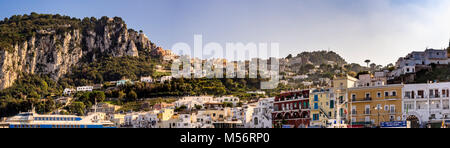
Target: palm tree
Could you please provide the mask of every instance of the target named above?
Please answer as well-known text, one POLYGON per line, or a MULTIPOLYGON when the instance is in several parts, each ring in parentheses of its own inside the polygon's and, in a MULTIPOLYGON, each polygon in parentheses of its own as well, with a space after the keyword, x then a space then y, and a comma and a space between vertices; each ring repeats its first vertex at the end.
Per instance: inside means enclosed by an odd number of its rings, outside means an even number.
POLYGON ((367 67, 369 67, 369 63, 372 61, 368 59, 363 62, 367 63, 367 67))

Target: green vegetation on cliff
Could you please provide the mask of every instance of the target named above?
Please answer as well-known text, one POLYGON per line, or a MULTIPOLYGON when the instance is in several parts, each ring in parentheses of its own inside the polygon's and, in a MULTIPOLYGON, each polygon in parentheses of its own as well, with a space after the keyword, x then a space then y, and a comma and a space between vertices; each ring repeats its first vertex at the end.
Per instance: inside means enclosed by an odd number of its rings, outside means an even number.
POLYGON ((31 106, 34 105, 38 113, 50 112, 56 107, 52 96, 62 93, 62 87, 55 82, 47 76, 43 75, 35 75, 23 74, 19 80, 11 87, 0 91, 0 116, 9 116, 14 115, 21 111, 23 112, 31 110, 31 106))
POLYGON ((69 31, 67 30, 79 29, 81 20, 67 16, 44 14, 31 13, 30 15, 15 15, 9 18, 6 18, 2 21, 0 21, 0 49, 11 51, 12 49, 12 45, 21 43, 27 40, 33 36, 39 35, 39 33, 46 33, 52 31, 57 34, 59 34, 69 31))
POLYGON ((72 69, 72 73, 68 74, 65 78, 61 79, 60 83, 65 84, 76 86, 80 86, 96 84, 101 84, 108 81, 115 81, 120 80, 124 78, 132 80, 139 80, 141 76, 151 76, 154 72, 154 68, 157 63, 160 63, 158 59, 141 56, 141 57, 114 57, 105 58, 101 59, 96 62, 88 63, 83 63, 77 66, 72 69))
POLYGON ((432 65, 432 66, 431 70, 422 70, 417 72, 416 74, 415 83, 426 83, 429 81, 449 82, 450 82, 450 65, 432 65))

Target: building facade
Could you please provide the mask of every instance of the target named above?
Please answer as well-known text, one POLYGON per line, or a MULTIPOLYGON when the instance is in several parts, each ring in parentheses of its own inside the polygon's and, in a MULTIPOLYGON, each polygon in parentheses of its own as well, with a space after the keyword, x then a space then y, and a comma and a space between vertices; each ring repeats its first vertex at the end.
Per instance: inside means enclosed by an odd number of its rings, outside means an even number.
POLYGON ((336 110, 335 109, 335 102, 334 93, 329 89, 316 89, 311 91, 310 97, 311 115, 311 126, 318 127, 327 127, 329 119, 335 119, 336 110))
POLYGON ((274 127, 279 128, 300 128, 309 127, 311 118, 310 119, 309 90, 304 90, 300 91, 284 92, 275 98, 274 103, 274 110, 272 114, 273 122, 274 127))
POLYGON ((450 86, 450 82, 440 83, 416 84, 408 84, 403 87, 403 107, 402 105, 403 111, 403 115, 404 119, 415 117, 419 119, 419 123, 423 125, 431 121, 445 119, 449 119, 450 115, 449 96, 450 86))
POLYGON ((250 122, 248 127, 253 128, 272 128, 272 116, 274 101, 275 98, 262 98, 257 102, 256 107, 255 107, 253 112, 252 119, 250 122))
POLYGON ((347 93, 349 88, 352 88, 356 86, 358 79, 355 78, 347 75, 348 76, 338 77, 334 78, 333 83, 332 89, 334 93, 336 101, 335 103, 336 113, 336 123, 342 123, 343 120, 345 124, 346 123, 349 122, 348 115, 349 110, 348 112, 349 101, 347 93))

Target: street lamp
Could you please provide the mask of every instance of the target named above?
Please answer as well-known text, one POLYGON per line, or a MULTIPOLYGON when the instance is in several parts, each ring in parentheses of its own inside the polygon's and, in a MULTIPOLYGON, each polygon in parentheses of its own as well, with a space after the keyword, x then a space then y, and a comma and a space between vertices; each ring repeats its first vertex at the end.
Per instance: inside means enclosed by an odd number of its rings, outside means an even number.
MULTIPOLYGON (((380 110, 383 108, 379 105, 378 105, 373 109, 377 110, 377 113, 378 117, 377 121, 380 125, 380 110)), ((380 126, 379 124, 378 126, 380 126)))

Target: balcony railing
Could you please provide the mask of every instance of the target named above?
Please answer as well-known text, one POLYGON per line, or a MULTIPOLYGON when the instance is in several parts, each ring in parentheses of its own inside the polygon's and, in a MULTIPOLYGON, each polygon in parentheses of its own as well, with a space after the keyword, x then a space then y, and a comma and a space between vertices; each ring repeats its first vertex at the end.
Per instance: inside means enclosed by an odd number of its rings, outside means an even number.
POLYGON ((428 97, 432 99, 433 98, 440 98, 440 95, 431 95, 428 97))
POLYGON ((386 100, 399 99, 401 97, 397 96, 389 96, 385 97, 385 101, 386 100))
POLYGON ((353 103, 354 102, 365 101, 372 101, 372 98, 370 97, 367 97, 363 98, 352 98, 353 103))

